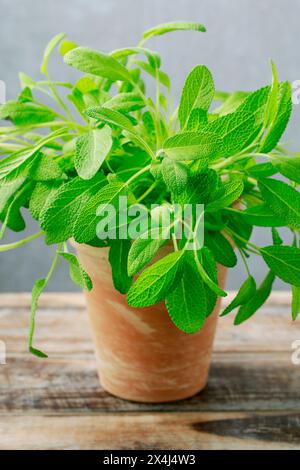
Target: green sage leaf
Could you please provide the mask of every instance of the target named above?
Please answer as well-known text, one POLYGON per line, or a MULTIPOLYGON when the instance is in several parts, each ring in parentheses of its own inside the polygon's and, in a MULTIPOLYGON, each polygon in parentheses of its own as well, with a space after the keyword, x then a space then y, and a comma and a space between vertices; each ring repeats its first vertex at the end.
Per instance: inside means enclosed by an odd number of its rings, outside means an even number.
POLYGON ((170 32, 182 30, 190 31, 194 31, 205 32, 206 28, 202 24, 193 22, 174 21, 158 25, 144 32, 142 36, 144 42, 150 38, 150 37, 163 35, 170 32))
POLYGON ((261 152, 266 153, 270 152, 276 146, 285 130, 291 115, 292 109, 291 88, 291 84, 288 82, 284 82, 279 84, 279 89, 278 93, 279 97, 278 109, 276 117, 272 124, 271 128, 269 129, 261 147, 261 152))
POLYGON ((0 120, 10 118, 13 123, 17 126, 25 126, 37 124, 42 123, 52 122, 56 117, 55 112, 45 108, 26 102, 22 102, 8 101, 0 107, 0 120))
POLYGON ((230 267, 234 267, 237 263, 237 258, 232 246, 228 240, 219 232, 208 232, 205 237, 205 245, 210 249, 213 254, 216 261, 224 266, 230 267))
POLYGON ((145 106, 145 101, 141 97, 141 96, 131 92, 127 93, 120 93, 114 96, 104 103, 103 107, 111 109, 119 112, 126 113, 133 111, 139 110, 145 106))
POLYGON ((279 278, 288 283, 296 286, 300 286, 300 249, 296 247, 292 246, 277 245, 275 246, 268 246, 261 249, 262 256, 267 264, 270 268, 279 278))
POLYGON ((248 303, 256 293, 256 284, 254 278, 250 275, 244 283, 243 283, 234 299, 232 301, 224 310, 220 316, 224 316, 231 312, 233 310, 241 305, 248 303))
POLYGON ((180 263, 182 255, 182 251, 177 251, 166 256, 143 271, 136 281, 130 289, 127 295, 127 304, 134 307, 144 307, 156 304, 162 301, 174 286, 178 273, 180 267, 180 263))
POLYGON ((181 129, 186 127, 191 112, 195 109, 201 109, 205 111, 209 109, 215 93, 213 79, 209 70, 204 65, 197 65, 190 73, 187 78, 183 89, 178 113, 181 129))
POLYGON ((300 157, 289 157, 277 155, 274 158, 272 155, 272 162, 275 168, 275 170, 279 171, 281 174, 292 181, 296 182, 296 183, 300 184, 300 157))
POLYGON ((49 59, 52 53, 55 49, 61 42, 64 38, 65 37, 65 33, 60 33, 53 37, 46 47, 44 54, 42 63, 40 69, 40 70, 43 75, 47 75, 47 68, 49 59))
POLYGON ((225 207, 229 206, 239 198, 243 192, 244 186, 242 181, 236 180, 238 181, 233 181, 225 184, 221 186, 220 190, 215 194, 213 201, 208 203, 205 207, 205 211, 209 212, 219 210, 225 207))
POLYGON ((43 278, 36 281, 34 286, 32 290, 32 294, 31 311, 30 320, 29 343, 29 351, 34 355, 40 358, 48 358, 47 354, 33 347, 33 339, 35 328, 35 320, 38 303, 39 298, 43 291, 46 285, 46 279, 43 278))
POLYGON ((273 283, 276 276, 270 271, 260 286, 256 291, 256 292, 249 301, 241 306, 235 318, 234 324, 238 325, 245 321, 253 315, 265 302, 269 296, 271 292, 273 283))
POLYGON ((128 261, 128 255, 131 245, 131 240, 125 240, 121 239, 119 240, 111 240, 110 243, 109 260, 112 270, 112 275, 115 288, 122 294, 126 294, 131 286, 132 281, 132 277, 128 273, 127 269, 128 261))
POLYGON ((68 52, 64 57, 64 62, 85 73, 86 73, 106 78, 112 81, 131 81, 131 76, 128 70, 110 55, 91 49, 83 47, 78 47, 68 52))
POLYGON ((149 49, 140 47, 133 47, 129 48, 123 48, 115 50, 111 52, 111 56, 118 60, 121 59, 126 58, 129 56, 140 54, 144 55, 147 57, 149 64, 153 69, 161 67, 160 66, 160 57, 158 53, 149 49))
POLYGON ((82 179, 91 179, 98 171, 110 151, 112 144, 112 135, 111 128, 106 125, 100 129, 92 129, 89 133, 79 137, 76 142, 75 167, 78 174, 82 179))
POLYGON ((223 141, 215 134, 207 132, 183 132, 185 133, 177 134, 168 138, 164 142, 162 148, 163 152, 170 158, 176 160, 191 160, 198 159, 201 163, 203 168, 210 160, 215 158, 218 154, 219 148, 223 141))
POLYGON ((160 228, 154 228, 150 230, 141 236, 134 240, 131 246, 128 257, 128 272, 130 275, 134 275, 138 273, 155 255, 158 252, 159 248, 165 244, 167 240, 165 236, 169 231, 169 227, 162 227, 160 228))
POLYGON ((285 221, 276 215, 274 213, 266 204, 259 204, 261 205, 254 206, 245 210, 240 212, 245 220, 247 222, 252 225, 266 227, 276 227, 285 226, 285 221))
POLYGON ((97 233, 96 231, 99 220, 99 215, 97 215, 97 211, 100 205, 102 206, 102 213, 105 213, 106 209, 109 210, 111 205, 116 206, 119 200, 119 196, 127 194, 128 190, 126 183, 114 182, 103 187, 99 190, 82 206, 74 227, 74 238, 79 243, 84 243, 94 239, 97 233))
POLYGON ((73 282, 81 288, 87 290, 91 290, 93 286, 92 282, 89 276, 80 264, 76 256, 76 255, 70 253, 64 252, 59 252, 59 255, 67 261, 69 265, 70 272, 70 276, 73 282))
POLYGON ((32 192, 29 203, 29 211, 32 216, 35 220, 39 220, 41 214, 46 204, 47 198, 53 197, 54 193, 58 190, 60 183, 55 183, 47 181, 45 182, 38 182, 32 192))
POLYGON ((188 172, 187 167, 179 162, 174 161, 167 158, 164 158, 161 165, 162 175, 164 181, 169 191, 176 194, 179 194, 183 192, 186 186, 188 179, 188 172))
POLYGON ((274 213, 288 225, 296 229, 300 227, 300 195, 298 191, 287 184, 281 181, 273 179, 263 179, 259 181, 259 186, 263 197, 266 203, 274 213))
MULTIPOLYGON (((40 217, 41 228, 46 232, 46 242, 49 244, 68 240, 74 235, 75 223, 79 215, 80 211, 94 194, 104 185, 105 181, 103 174, 98 174, 91 180, 83 180, 77 177, 60 187, 53 195, 53 197, 48 198, 40 217)), ((95 231, 92 237, 95 238, 95 231)), ((81 228, 83 231, 84 224, 81 228)))
POLYGON ((116 126, 130 133, 135 134, 136 132, 130 120, 125 116, 117 111, 108 108, 102 107, 91 107, 85 112, 88 116, 94 119, 108 123, 108 124, 116 126))
POLYGON ((134 60, 134 64, 141 68, 143 70, 155 79, 158 78, 159 82, 163 85, 169 90, 171 85, 169 76, 164 72, 161 70, 156 69, 158 68, 153 68, 149 63, 139 60, 134 60))
POLYGON ((183 271, 182 275, 178 283, 169 293, 166 298, 166 304, 169 315, 175 325, 182 331, 186 333, 194 333, 200 330, 204 325, 207 314, 207 309, 205 293, 203 280, 195 267, 193 268, 190 263, 185 262, 182 269, 183 271))
POLYGON ((300 312, 300 287, 298 286, 292 286, 292 319, 295 320, 296 320, 300 312))

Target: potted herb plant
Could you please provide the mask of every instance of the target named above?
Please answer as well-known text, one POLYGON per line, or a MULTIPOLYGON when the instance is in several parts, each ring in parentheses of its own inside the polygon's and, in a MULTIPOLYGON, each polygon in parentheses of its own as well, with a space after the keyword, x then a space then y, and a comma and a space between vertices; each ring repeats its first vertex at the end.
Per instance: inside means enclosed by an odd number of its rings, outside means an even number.
POLYGON ((102 384, 111 393, 129 399, 154 402, 174 400, 194 395, 206 385, 214 334, 221 298, 226 296, 224 289, 226 270, 236 265, 238 255, 245 266, 245 277, 235 298, 220 315, 226 315, 238 308, 234 321, 236 326, 253 315, 269 297, 276 276, 292 286, 292 316, 295 320, 300 309, 300 260, 299 239, 300 217, 300 157, 285 150, 279 143, 291 115, 291 85, 287 82, 278 82, 276 68, 272 62, 272 84, 252 92, 216 92, 211 72, 203 65, 197 65, 186 78, 178 107, 173 105, 169 77, 162 69, 159 55, 143 45, 151 37, 177 30, 206 31, 202 25, 188 22, 174 22, 158 26, 145 32, 138 46, 119 49, 108 54, 76 45, 59 33, 47 46, 41 66, 42 80, 36 81, 24 74, 20 74, 22 90, 16 100, 9 101, 0 107, 0 118, 5 121, 0 129, 0 199, 1 237, 7 227, 15 231, 22 231, 25 225, 20 209, 25 207, 41 226, 41 231, 17 242, 0 246, 0 252, 16 248, 44 235, 46 244, 57 244, 56 253, 48 274, 33 286, 28 350, 41 358, 47 355, 32 346, 38 300, 60 260, 68 263, 72 280, 86 290, 88 307, 102 384), (74 85, 50 78, 48 67, 49 56, 58 46, 66 64, 82 72, 74 85), (266 264, 266 276, 261 285, 257 285, 249 270, 247 260, 250 255, 262 257, 266 264), (253 226, 263 227, 272 235, 273 245, 260 247, 250 241, 253 226), (292 233, 289 246, 283 244, 277 227, 288 227, 292 233), (147 96, 145 89, 145 76, 156 83, 154 97, 147 96), (186 221, 174 207, 182 209, 186 204, 193 207, 186 221), (125 199, 135 213, 119 208, 125 199), (142 207, 145 215, 137 217, 137 209, 142 207), (157 225, 142 229, 149 220, 157 225), (195 206, 203 209, 195 215, 195 206))

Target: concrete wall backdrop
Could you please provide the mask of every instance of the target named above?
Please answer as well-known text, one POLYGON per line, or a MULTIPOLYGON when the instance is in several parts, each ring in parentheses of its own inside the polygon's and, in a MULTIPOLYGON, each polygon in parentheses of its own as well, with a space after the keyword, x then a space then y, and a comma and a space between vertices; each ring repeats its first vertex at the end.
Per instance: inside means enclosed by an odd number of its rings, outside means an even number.
MULTIPOLYGON (((300 80, 299 30, 300 0, 63 0, 0 0, 1 25, 0 30, 0 79, 6 82, 8 99, 15 97, 19 89, 18 72, 23 71, 33 77, 39 77, 39 67, 44 48, 49 39, 60 31, 66 32, 69 38, 77 43, 108 51, 116 48, 135 45, 143 30, 163 22, 174 20, 190 20, 202 22, 207 28, 207 33, 179 32, 151 40, 150 47, 159 51, 162 55, 163 67, 172 77, 174 95, 177 100, 186 75, 195 64, 203 63, 211 69, 218 89, 229 90, 239 89, 243 90, 254 89, 264 85, 270 80, 269 58, 273 58, 278 68, 280 79, 300 80)), ((44 276, 48 269, 53 255, 54 247, 46 247, 41 240, 14 251, 0 254, 0 291, 23 291, 30 290, 36 278, 44 276)), ((61 264, 50 286, 52 290, 76 290, 68 277, 66 267, 61 264)), ((299 124, 300 106, 294 106, 293 118, 286 136, 296 150, 300 146, 299 124)), ((77 75, 58 58, 51 61, 52 74, 57 79, 65 80, 77 75)), ((229 288, 236 288, 244 274, 242 264, 229 275, 229 288)), ((35 224, 28 219, 26 234, 7 233, 3 242, 10 242, 31 233, 36 229, 35 224)), ((264 265, 256 258, 251 263, 255 277, 259 280, 264 276, 264 265)), ((254 239, 259 245, 268 242, 271 238, 256 229, 254 239)), ((278 282, 276 287, 283 289, 287 285, 278 282)))

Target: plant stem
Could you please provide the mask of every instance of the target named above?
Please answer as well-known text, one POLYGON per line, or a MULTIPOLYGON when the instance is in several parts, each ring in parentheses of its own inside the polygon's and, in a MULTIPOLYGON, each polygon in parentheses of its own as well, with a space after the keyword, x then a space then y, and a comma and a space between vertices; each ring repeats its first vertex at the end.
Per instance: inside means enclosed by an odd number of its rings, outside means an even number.
POLYGON ((137 199, 136 203, 139 203, 144 199, 154 190, 157 185, 157 183, 155 180, 152 185, 137 199))
POLYGON ((132 176, 131 177, 126 183, 126 185, 128 185, 138 177, 142 174, 148 171, 149 171, 149 170, 151 166, 149 165, 147 165, 147 166, 143 168, 132 176))
POLYGON ((60 97, 49 75, 48 71, 47 70, 46 75, 49 82, 49 84, 48 85, 52 93, 54 98, 57 102, 62 108, 66 113, 68 117, 69 117, 71 121, 74 121, 74 119, 71 113, 66 105, 60 97))
MULTIPOLYGON (((154 122, 156 134, 156 138, 158 138, 158 125, 156 113, 153 113, 148 101, 146 98, 146 97, 138 85, 134 82, 132 82, 132 84, 135 90, 140 96, 144 102, 147 107, 150 114, 151 115, 154 122)), ((152 151, 151 149, 151 155, 154 155, 152 151)), ((158 146, 158 141, 156 143, 158 146)), ((148 144, 146 145, 150 148, 148 145, 148 144)))
POLYGON ((243 160, 246 158, 253 158, 253 156, 248 154, 242 155, 238 154, 240 155, 233 155, 233 156, 221 161, 221 162, 211 165, 211 168, 215 169, 219 169, 218 170, 226 167, 241 160, 243 160))
POLYGON ((172 233, 172 238, 174 249, 174 251, 178 251, 178 245, 176 237, 174 233, 172 233))
POLYGON ((220 288, 217 284, 213 282, 204 269, 198 258, 198 255, 196 250, 194 250, 194 257, 197 268, 201 277, 205 283, 209 288, 215 292, 220 296, 224 297, 228 294, 220 288))
POLYGON ((57 265, 59 258, 59 253, 62 247, 61 243, 57 248, 56 253, 47 276, 45 277, 43 286, 35 300, 35 305, 32 303, 30 319, 30 326, 28 340, 29 351, 36 355, 40 357, 48 357, 44 352, 39 351, 33 347, 33 341, 35 329, 35 321, 37 305, 38 300, 42 292, 47 285, 57 265))
POLYGON ((64 118, 66 117, 61 114, 57 112, 49 107, 45 105, 39 101, 35 99, 34 98, 33 103, 34 103, 48 111, 55 114, 58 117, 63 120, 66 119, 64 118))
POLYGON ((46 286, 50 279, 55 269, 59 259, 59 252, 61 251, 62 245, 61 243, 60 245, 58 245, 56 253, 49 271, 45 279, 45 286, 46 286))
POLYGON ((13 243, 9 244, 0 245, 0 252, 3 252, 11 250, 20 246, 22 246, 39 237, 45 232, 41 231, 28 237, 13 243))
POLYGON ((250 272, 246 259, 245 255, 242 250, 241 248, 238 248, 239 251, 245 267, 246 271, 249 277, 251 275, 250 272))
POLYGON ((245 243, 247 245, 248 245, 256 250, 255 254, 260 254, 260 248, 256 246, 256 245, 252 243, 248 240, 247 240, 238 234, 227 227, 226 231, 232 236, 234 236, 245 243))

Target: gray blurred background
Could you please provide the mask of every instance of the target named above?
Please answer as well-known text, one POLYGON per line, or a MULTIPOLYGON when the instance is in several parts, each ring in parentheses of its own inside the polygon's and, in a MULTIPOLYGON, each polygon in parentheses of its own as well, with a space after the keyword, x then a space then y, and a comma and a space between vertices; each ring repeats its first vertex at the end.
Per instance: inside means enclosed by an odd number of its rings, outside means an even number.
MULTIPOLYGON (((185 78, 191 68, 200 63, 207 65, 213 73, 217 89, 228 90, 251 90, 262 86, 270 81, 269 58, 273 59, 277 65, 280 80, 300 80, 300 56, 298 51, 300 7, 300 0, 83 0, 0 0, 1 25, 0 30, 0 79, 6 82, 8 99, 14 98, 19 91, 18 72, 22 71, 35 78, 39 78, 39 67, 44 48, 51 37, 62 31, 66 32, 69 38, 77 43, 107 51, 117 48, 135 45, 143 31, 159 23, 175 20, 189 20, 203 23, 207 28, 207 33, 179 32, 150 40, 148 47, 159 51, 162 56, 162 67, 172 76, 174 96, 177 100, 185 78)), ((54 248, 44 246, 43 239, 34 242, 16 250, 0 254, 0 291, 26 291, 31 289, 36 278, 44 277, 51 263, 54 248)), ((77 290, 69 279, 66 267, 61 263, 50 286, 51 290, 63 291, 77 290)), ((299 122, 300 106, 294 106, 294 113, 285 138, 294 150, 300 147, 299 122)), ((58 80, 65 80, 77 77, 77 73, 61 63, 61 57, 51 59, 51 74, 58 80)), ((238 287, 246 275, 241 264, 230 273, 228 287, 233 289, 238 287)), ((34 232, 38 227, 27 217, 28 222, 26 233, 16 234, 9 231, 2 242, 11 242, 34 232)), ((261 280, 266 270, 261 260, 255 257, 250 264, 257 281, 261 280)), ((269 243, 271 238, 257 229, 253 239, 257 244, 269 243)), ((286 284, 277 281, 276 288, 281 289, 287 288, 286 284)))

